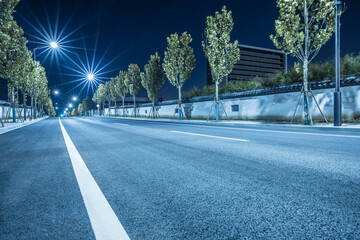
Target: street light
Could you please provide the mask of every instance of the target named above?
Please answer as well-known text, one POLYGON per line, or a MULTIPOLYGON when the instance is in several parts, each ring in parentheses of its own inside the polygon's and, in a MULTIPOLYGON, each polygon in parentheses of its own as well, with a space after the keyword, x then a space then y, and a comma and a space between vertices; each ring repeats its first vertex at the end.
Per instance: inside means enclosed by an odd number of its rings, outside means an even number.
POLYGON ((57 95, 59 94, 59 91, 58 90, 54 90, 54 94, 57 95))
MULTIPOLYGON (((34 114, 32 109, 31 111, 31 114, 34 119, 38 118, 37 117, 36 108, 36 97, 34 99, 34 114)), ((58 43, 54 41, 50 42, 50 46, 53 50, 54 49, 58 48, 58 43)), ((34 62, 36 62, 36 50, 40 48, 43 48, 43 46, 39 46, 35 48, 34 47, 33 52, 34 62)), ((34 87, 35 95, 36 95, 36 84, 34 84, 33 89, 34 87)), ((26 115, 25 113, 24 118, 26 121, 26 115)), ((35 77, 36 79, 36 75, 35 73, 35 77)), ((56 92, 55 94, 57 94, 56 92)))
POLYGON ((65 108, 65 112, 68 111, 68 108, 65 108))
POLYGON ((77 100, 77 97, 73 97, 72 100, 75 101, 77 100))
POLYGON ((335 82, 334 103, 334 126, 341 126, 342 124, 342 105, 341 101, 340 80, 340 21, 341 1, 339 0, 334 3, 334 5, 336 10, 335 23, 335 82))
POLYGON ((87 79, 90 81, 94 80, 94 74, 92 73, 88 73, 87 75, 87 79))
POLYGON ((70 103, 68 106, 69 106, 69 108, 73 107, 73 104, 70 103))

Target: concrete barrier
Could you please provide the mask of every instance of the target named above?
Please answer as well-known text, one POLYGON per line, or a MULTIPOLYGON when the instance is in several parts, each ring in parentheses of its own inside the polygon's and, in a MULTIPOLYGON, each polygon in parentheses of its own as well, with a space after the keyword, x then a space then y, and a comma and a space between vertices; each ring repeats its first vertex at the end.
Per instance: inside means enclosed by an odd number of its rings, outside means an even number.
MULTIPOLYGON (((220 101, 230 119, 239 120, 257 120, 288 121, 292 118, 299 96, 300 92, 288 92, 282 93, 254 96, 248 96, 224 99, 220 101)), ((360 117, 360 85, 342 87, 342 99, 343 107, 342 111, 344 120, 351 120, 360 117)), ((187 101, 184 105, 185 116, 189 119, 207 119, 215 101, 187 101)), ((333 119, 333 94, 334 90, 331 87, 326 89, 321 89, 313 90, 314 96, 323 112, 327 118, 333 119)), ((160 116, 164 118, 173 118, 177 104, 175 99, 175 101, 162 102, 156 107, 160 116)), ((147 117, 151 109, 151 104, 142 104, 137 107, 137 116, 142 117, 147 117)), ((310 108, 314 120, 322 120, 321 114, 316 105, 313 99, 310 99, 310 108)), ((300 120, 303 115, 303 98, 301 98, 300 104, 295 119, 300 120)), ((133 106, 125 106, 126 115, 129 116, 133 113, 133 106)), ((123 116, 123 109, 119 106, 116 110, 116 115, 123 116)), ((215 112, 212 108, 211 120, 215 118, 215 112)), ((224 112, 221 106, 221 115, 224 120, 225 118, 224 112)), ((115 110, 113 107, 110 112, 113 117, 115 114, 115 110)), ((105 116, 107 116, 109 109, 105 108, 105 116)))

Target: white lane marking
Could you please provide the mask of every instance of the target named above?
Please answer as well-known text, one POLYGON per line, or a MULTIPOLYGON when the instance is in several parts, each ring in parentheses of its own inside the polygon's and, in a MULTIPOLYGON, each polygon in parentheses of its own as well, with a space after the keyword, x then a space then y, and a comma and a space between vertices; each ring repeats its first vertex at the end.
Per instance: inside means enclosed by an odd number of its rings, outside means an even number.
POLYGON ((128 126, 130 124, 118 123, 113 123, 119 125, 124 125, 128 126))
POLYGON ((214 138, 224 139, 228 140, 239 141, 248 142, 249 140, 234 138, 223 137, 210 135, 200 134, 187 132, 175 131, 170 131, 176 133, 185 134, 199 136, 214 138))
POLYGON ((79 187, 85 204, 90 220, 95 236, 97 240, 126 240, 130 239, 127 234, 101 190, 94 179, 72 141, 59 118, 59 122, 66 145, 68 151, 79 187))

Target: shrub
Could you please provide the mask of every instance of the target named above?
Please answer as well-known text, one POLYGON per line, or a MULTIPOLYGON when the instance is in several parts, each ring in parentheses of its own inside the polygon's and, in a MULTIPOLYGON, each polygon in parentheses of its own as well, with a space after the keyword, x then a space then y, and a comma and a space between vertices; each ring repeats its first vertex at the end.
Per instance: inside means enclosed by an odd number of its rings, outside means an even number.
MULTIPOLYGON (((219 93, 223 93, 238 92, 247 90, 284 84, 289 84, 302 81, 302 67, 298 65, 287 72, 281 71, 276 72, 267 78, 265 79, 255 77, 249 80, 237 81, 227 83, 219 86, 219 93), (295 70, 297 66, 299 69, 295 70)), ((334 58, 324 62, 309 63, 308 75, 309 81, 320 81, 328 78, 330 79, 334 79, 335 73, 335 69, 334 58)), ((350 54, 345 55, 341 60, 341 64, 340 68, 342 78, 352 74, 360 74, 360 52, 357 56, 350 54)), ((211 95, 215 93, 215 85, 208 85, 199 90, 195 85, 191 90, 183 93, 184 98, 189 99, 193 97, 211 95)))

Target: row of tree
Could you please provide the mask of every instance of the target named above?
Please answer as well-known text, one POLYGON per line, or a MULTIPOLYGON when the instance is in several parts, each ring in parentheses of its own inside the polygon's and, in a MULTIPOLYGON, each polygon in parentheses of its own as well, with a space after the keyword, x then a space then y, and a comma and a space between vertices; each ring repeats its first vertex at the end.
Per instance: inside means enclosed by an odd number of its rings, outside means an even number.
POLYGON ((35 118, 38 114, 43 114, 45 109, 50 114, 55 115, 55 110, 50 95, 50 91, 48 87, 48 82, 45 70, 38 61, 34 61, 32 58, 32 52, 29 51, 26 45, 27 44, 27 40, 22 29, 13 18, 14 9, 20 0, 2 0, 0 4, 0 78, 1 78, 7 81, 8 91, 8 96, 13 109, 13 118, 15 119, 16 111, 15 113, 16 106, 20 101, 20 96, 22 96, 22 103, 24 107, 24 111, 23 115, 25 119, 28 113, 26 109, 27 102, 27 98, 31 97, 31 105, 35 118))
MULTIPOLYGON (((304 111, 305 124, 309 124, 311 119, 308 94, 309 89, 308 84, 308 65, 317 55, 322 47, 332 36, 335 30, 335 12, 333 0, 277 0, 277 6, 279 10, 279 17, 275 22, 275 34, 269 37, 277 48, 298 59, 295 68, 302 67, 303 79, 304 111)), ((121 70, 119 75, 104 85, 100 84, 94 96, 93 100, 99 104, 108 101, 110 106, 111 101, 115 102, 120 96, 123 100, 129 91, 134 97, 134 116, 136 117, 135 95, 139 92, 140 82, 147 91, 149 99, 153 102, 153 116, 156 116, 154 107, 156 95, 164 82, 164 73, 171 84, 177 87, 179 92, 179 100, 178 109, 180 120, 182 116, 181 88, 185 81, 190 78, 192 71, 195 67, 195 59, 192 48, 188 45, 192 42, 191 35, 185 32, 180 37, 176 33, 167 38, 167 46, 162 66, 160 62, 160 58, 157 53, 150 56, 149 62, 144 68, 144 72, 140 73, 139 67, 135 64, 130 64, 127 72, 121 70)), ((219 120, 219 104, 218 87, 224 77, 230 74, 235 64, 240 58, 240 52, 237 41, 230 43, 230 34, 234 25, 231 13, 224 6, 220 12, 216 12, 214 16, 207 16, 204 40, 202 44, 210 69, 215 86, 215 95, 216 119, 219 120)))
MULTIPOLYGON (((165 75, 173 86, 178 87, 178 103, 177 110, 180 119, 182 119, 183 113, 181 89, 186 80, 191 77, 191 73, 196 66, 194 52, 190 44, 192 40, 190 33, 185 32, 180 36, 176 33, 170 35, 167 39, 167 46, 162 64, 160 57, 157 52, 150 56, 149 62, 144 67, 143 73, 137 64, 130 64, 127 71, 120 71, 119 75, 104 84, 99 85, 93 97, 93 101, 97 103, 99 107, 107 102, 111 105, 113 101, 116 108, 116 101, 121 97, 124 111, 124 100, 128 93, 132 94, 134 101, 134 108, 132 116, 136 117, 136 97, 142 85, 147 91, 148 98, 152 103, 152 109, 151 114, 154 119, 157 115, 155 106, 155 102, 159 89, 163 86, 165 75)), ((206 56, 208 60, 215 85, 218 86, 224 77, 228 75, 232 70, 234 65, 240 59, 240 53, 237 41, 230 43, 230 34, 233 28, 233 21, 230 10, 229 12, 224 5, 221 12, 216 12, 214 16, 209 16, 206 21, 205 38, 202 44, 206 56)), ((217 114, 219 112, 219 104, 218 89, 216 86, 215 98, 217 114)), ((219 119, 219 113, 216 118, 219 119)), ((125 117, 125 111, 123 113, 125 117)))

